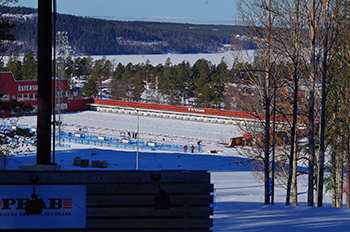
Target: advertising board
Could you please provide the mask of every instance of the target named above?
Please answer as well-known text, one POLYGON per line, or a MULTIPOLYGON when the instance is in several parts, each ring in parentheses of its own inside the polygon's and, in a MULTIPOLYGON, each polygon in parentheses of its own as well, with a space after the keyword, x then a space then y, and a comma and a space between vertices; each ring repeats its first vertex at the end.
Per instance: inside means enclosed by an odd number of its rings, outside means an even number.
POLYGON ((59 228, 85 228, 86 224, 86 185, 39 185, 35 186, 29 185, 0 185, 0 229, 36 229, 59 228))

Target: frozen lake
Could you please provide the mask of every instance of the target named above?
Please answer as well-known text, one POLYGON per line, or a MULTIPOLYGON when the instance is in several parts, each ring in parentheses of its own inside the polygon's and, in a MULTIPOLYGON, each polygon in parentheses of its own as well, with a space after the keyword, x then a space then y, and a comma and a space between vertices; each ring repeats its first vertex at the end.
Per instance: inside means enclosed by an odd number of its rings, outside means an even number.
MULTIPOLYGON (((217 53, 207 53, 185 54, 147 54, 125 55, 106 55, 105 57, 109 60, 117 65, 119 62, 125 66, 129 63, 136 64, 146 63, 147 60, 149 60, 151 65, 156 66, 160 64, 164 65, 167 59, 170 58, 172 65, 176 65, 184 61, 189 62, 192 67, 199 59, 205 59, 211 62, 212 64, 217 65, 223 60, 224 60, 230 70, 236 58, 241 63, 242 59, 246 62, 253 60, 254 50, 243 50, 241 51, 229 51, 217 53)), ((101 59, 104 55, 95 55, 91 56, 94 61, 101 59)), ((5 65, 9 56, 4 56, 3 61, 5 65)), ((23 55, 20 55, 18 60, 23 61, 23 55)), ((78 57, 87 57, 85 56, 72 56, 73 60, 78 57)))
MULTIPOLYGON (((117 64, 120 62, 121 64, 126 65, 130 62, 133 64, 139 64, 143 63, 145 64, 148 59, 151 65, 156 66, 160 64, 164 65, 167 58, 170 58, 172 64, 174 65, 184 62, 182 61, 188 62, 192 65, 196 63, 200 59, 205 59, 209 61, 213 64, 218 65, 223 59, 231 70, 233 62, 236 58, 241 62, 242 56, 246 62, 253 56, 255 50, 244 50, 242 51, 230 51, 219 53, 209 53, 187 54, 156 54, 134 55, 112 55, 106 56, 107 59, 113 61, 117 64)), ((90 56, 95 60, 101 59, 103 56, 90 56)))

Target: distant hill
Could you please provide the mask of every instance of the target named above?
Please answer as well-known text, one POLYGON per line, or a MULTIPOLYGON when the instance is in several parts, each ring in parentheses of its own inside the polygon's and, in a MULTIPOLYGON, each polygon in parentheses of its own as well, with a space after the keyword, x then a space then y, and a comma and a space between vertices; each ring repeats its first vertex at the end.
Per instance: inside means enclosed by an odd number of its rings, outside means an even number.
MULTIPOLYGON (((56 31, 68 31, 69 42, 74 53, 96 55, 131 54, 153 54, 176 53, 203 53, 216 52, 224 48, 224 44, 230 44, 234 35, 241 34, 245 27, 224 25, 205 25, 193 24, 153 22, 107 20, 61 14, 57 14, 56 31)), ((14 32, 17 38, 17 47, 22 52, 30 50, 37 51, 37 10, 32 8, 16 7, 2 7, 0 10, 1 17, 6 18, 16 25, 14 32)), ((246 49, 253 48, 251 43, 245 41, 241 42, 246 49)))

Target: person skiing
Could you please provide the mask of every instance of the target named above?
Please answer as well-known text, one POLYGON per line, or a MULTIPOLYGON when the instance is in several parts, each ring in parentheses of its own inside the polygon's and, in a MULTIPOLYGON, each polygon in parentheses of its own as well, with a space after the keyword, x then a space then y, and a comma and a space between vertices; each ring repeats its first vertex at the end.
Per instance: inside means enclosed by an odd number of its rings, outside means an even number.
POLYGON ((200 152, 201 150, 201 143, 202 141, 200 139, 197 143, 198 147, 198 151, 200 152))

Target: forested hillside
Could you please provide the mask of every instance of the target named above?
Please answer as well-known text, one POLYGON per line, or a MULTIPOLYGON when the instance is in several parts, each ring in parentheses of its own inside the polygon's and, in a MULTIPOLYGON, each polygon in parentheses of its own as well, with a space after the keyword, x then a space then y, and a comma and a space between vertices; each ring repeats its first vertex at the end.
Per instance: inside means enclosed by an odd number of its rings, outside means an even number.
MULTIPOLYGON (((216 25, 183 24, 179 23, 166 23, 131 21, 127 22, 123 21, 108 20, 80 17, 69 15, 58 14, 57 18, 56 29, 59 31, 67 31, 69 36, 69 42, 74 53, 96 55, 101 54, 105 55, 120 54, 152 54, 175 53, 198 53, 217 52, 222 46, 222 44, 230 44, 234 35, 243 33, 243 28, 238 26, 216 25)), ((14 34, 17 35, 17 45, 21 52, 31 50, 36 51, 37 47, 37 9, 18 7, 1 7, 0 13, 16 25, 14 34)), ((246 41, 243 44, 244 48, 252 48, 252 45, 246 41)))

